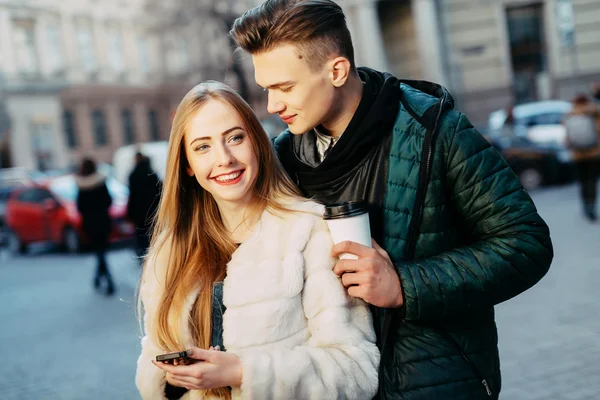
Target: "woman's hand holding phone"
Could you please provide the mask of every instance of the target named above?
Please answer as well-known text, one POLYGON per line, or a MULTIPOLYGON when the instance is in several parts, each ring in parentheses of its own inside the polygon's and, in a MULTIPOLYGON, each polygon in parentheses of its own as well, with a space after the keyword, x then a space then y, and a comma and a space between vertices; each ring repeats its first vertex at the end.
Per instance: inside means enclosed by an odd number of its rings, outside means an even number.
POLYGON ((155 365, 167 373, 167 380, 171 385, 183 387, 193 390, 205 390, 222 387, 241 385, 243 375, 241 362, 238 356, 232 353, 224 352, 211 349, 207 350, 201 349, 196 347, 192 347, 187 351, 187 355, 193 362, 187 365, 172 365, 165 363, 152 360, 155 365))

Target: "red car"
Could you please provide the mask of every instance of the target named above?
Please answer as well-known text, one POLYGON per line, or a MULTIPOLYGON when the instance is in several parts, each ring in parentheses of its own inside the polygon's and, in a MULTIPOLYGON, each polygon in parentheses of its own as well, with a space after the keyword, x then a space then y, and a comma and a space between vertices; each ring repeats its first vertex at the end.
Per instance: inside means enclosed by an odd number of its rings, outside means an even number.
MULTIPOLYGON (((53 242, 70 252, 79 252, 88 241, 83 232, 81 218, 76 206, 76 200, 78 191, 74 175, 65 175, 46 180, 40 183, 25 186, 14 191, 11 195, 6 205, 6 224, 9 229, 8 240, 10 250, 14 252, 26 252, 28 245, 35 242, 53 242)), ((127 220, 127 203, 129 195, 129 191, 127 187, 113 178, 108 177, 106 183, 112 199, 112 205, 109 212, 113 220, 113 229, 110 236, 110 242, 133 238, 135 233, 135 229, 132 223, 127 220)))

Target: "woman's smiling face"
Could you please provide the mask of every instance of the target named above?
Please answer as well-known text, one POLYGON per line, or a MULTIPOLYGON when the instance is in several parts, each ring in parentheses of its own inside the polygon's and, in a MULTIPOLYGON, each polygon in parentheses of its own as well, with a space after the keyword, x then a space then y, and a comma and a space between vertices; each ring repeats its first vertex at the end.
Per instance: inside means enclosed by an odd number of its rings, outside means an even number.
POLYGON ((251 141, 240 116, 231 105, 223 101, 211 99, 197 111, 188 124, 184 137, 185 154, 189 165, 187 171, 190 176, 194 176, 203 189, 210 193, 220 207, 225 203, 242 206, 248 204, 252 198, 254 185, 258 172, 258 161, 251 141))

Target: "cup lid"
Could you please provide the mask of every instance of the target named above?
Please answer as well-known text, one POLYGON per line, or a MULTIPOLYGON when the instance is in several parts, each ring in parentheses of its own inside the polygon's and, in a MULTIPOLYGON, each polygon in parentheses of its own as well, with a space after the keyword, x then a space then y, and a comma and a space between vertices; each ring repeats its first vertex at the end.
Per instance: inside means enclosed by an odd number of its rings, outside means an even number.
POLYGON ((333 219, 346 218, 359 215, 364 214, 368 212, 366 205, 363 201, 350 201, 346 202, 331 204, 325 206, 325 212, 323 216, 324 220, 333 219))

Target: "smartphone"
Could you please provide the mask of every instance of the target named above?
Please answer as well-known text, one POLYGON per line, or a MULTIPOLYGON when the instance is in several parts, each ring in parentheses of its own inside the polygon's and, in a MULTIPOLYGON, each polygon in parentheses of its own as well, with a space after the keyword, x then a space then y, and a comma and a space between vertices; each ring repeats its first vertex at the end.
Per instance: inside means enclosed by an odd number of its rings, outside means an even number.
POLYGON ((177 352, 165 354, 160 355, 156 356, 156 362, 165 362, 173 365, 177 359, 177 364, 181 365, 185 365, 193 363, 198 360, 193 359, 188 356, 187 351, 183 351, 181 352, 177 352))

